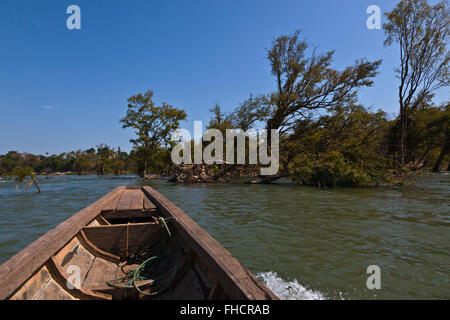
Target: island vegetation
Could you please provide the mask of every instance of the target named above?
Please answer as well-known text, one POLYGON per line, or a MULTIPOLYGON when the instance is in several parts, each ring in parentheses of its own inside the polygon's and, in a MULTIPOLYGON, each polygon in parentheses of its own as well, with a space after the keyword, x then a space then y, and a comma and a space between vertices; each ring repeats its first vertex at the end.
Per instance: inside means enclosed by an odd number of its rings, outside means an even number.
POLYGON ((20 170, 40 174, 70 173, 75 174, 110 174, 135 173, 143 177, 170 176, 170 181, 194 183, 203 182, 225 182, 237 177, 248 177, 248 183, 270 183, 285 176, 300 184, 323 187, 342 186, 371 186, 401 184, 424 172, 450 170, 450 103, 445 101, 437 105, 432 102, 436 91, 449 86, 449 65, 450 55, 447 49, 450 27, 449 7, 447 0, 431 6, 426 0, 401 0, 391 12, 386 13, 387 22, 383 26, 386 36, 385 46, 398 46, 400 53, 399 67, 396 71, 399 80, 398 95, 399 99, 398 116, 390 116, 381 110, 372 110, 358 102, 358 90, 373 86, 383 60, 370 61, 361 59, 341 70, 333 66, 334 51, 320 53, 306 40, 302 39, 300 31, 276 38, 266 54, 274 80, 273 92, 250 96, 230 112, 224 112, 222 106, 216 105, 210 110, 211 118, 207 127, 219 130, 261 128, 278 130, 280 135, 280 171, 274 176, 257 176, 262 164, 250 165, 224 164, 176 165, 171 162, 171 151, 175 144, 169 137, 188 116, 185 111, 165 103, 155 106, 152 90, 129 97, 127 113, 120 121, 125 129, 133 129, 137 137, 131 140, 134 149, 129 153, 101 144, 94 148, 53 155, 35 155, 12 151, 0 157, 0 176, 19 176, 20 170))

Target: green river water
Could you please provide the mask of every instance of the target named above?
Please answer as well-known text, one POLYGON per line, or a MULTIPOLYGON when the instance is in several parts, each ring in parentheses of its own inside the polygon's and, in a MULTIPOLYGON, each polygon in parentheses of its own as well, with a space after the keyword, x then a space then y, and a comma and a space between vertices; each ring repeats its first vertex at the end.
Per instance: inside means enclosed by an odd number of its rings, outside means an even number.
POLYGON ((366 189, 319 189, 293 185, 288 183, 273 185, 218 184, 210 185, 178 185, 159 180, 147 181, 131 176, 59 176, 39 179, 43 193, 38 194, 32 188, 25 193, 18 192, 13 181, 0 181, 0 264, 58 224, 116 187, 122 185, 151 185, 181 208, 226 248, 245 266, 262 280, 282 299, 450 299, 450 173, 424 177, 417 188, 397 189, 378 188, 366 189), (367 268, 372 264, 381 268, 381 290, 370 290, 366 288, 367 268))

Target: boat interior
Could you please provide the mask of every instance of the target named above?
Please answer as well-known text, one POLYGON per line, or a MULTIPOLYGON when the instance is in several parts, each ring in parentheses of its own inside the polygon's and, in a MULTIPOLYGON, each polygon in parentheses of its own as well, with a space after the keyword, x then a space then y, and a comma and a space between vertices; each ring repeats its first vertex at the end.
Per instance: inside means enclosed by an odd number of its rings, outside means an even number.
MULTIPOLYGON (((58 248, 46 261, 33 271, 30 275, 8 298, 14 300, 96 300, 137 299, 190 300, 251 298, 258 299, 275 298, 271 292, 263 285, 219 244, 176 206, 149 187, 123 187, 99 205, 95 204, 83 210, 94 218, 72 231, 75 235, 58 248), (253 292, 245 293, 246 287, 254 287, 253 292)), ((70 231, 71 223, 63 227, 70 231)), ((50 234, 42 238, 50 238, 50 234)))
POLYGON ((134 190, 126 190, 105 204, 100 213, 94 220, 80 230, 75 237, 48 260, 46 264, 11 297, 11 299, 49 299, 53 300, 80 299, 207 299, 213 284, 203 275, 202 266, 196 261, 179 240, 174 230, 170 230, 170 221, 162 221, 163 216, 154 203, 149 200, 139 188, 134 190), (141 261, 152 257, 162 257, 151 261, 153 269, 164 266, 162 277, 158 283, 148 283, 154 280, 137 282, 142 293, 122 282, 128 281, 126 275, 128 271, 137 269, 141 261), (117 279, 116 283, 106 284, 117 279), (119 280, 125 277, 124 281, 119 280))

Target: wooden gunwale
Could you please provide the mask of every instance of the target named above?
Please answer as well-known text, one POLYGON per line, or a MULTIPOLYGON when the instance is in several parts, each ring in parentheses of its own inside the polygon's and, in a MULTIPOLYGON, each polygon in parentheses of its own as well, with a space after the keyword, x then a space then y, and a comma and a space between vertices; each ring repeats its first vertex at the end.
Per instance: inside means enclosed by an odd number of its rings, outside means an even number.
POLYGON ((0 266, 0 299, 6 299, 15 293, 20 287, 26 281, 43 266, 45 265, 50 258, 73 238, 77 235, 79 231, 97 217, 100 213, 103 205, 124 191, 126 187, 122 186, 116 188, 89 206, 83 209, 57 226, 22 250, 0 266))
POLYGON ((213 274, 230 298, 238 300, 243 299, 250 299, 263 300, 270 299, 277 300, 279 299, 250 272, 208 233, 197 224, 185 213, 157 191, 149 187, 143 187, 142 190, 158 208, 164 215, 173 217, 175 221, 172 225, 176 227, 177 232, 196 254, 203 259, 208 266, 209 271, 213 274))

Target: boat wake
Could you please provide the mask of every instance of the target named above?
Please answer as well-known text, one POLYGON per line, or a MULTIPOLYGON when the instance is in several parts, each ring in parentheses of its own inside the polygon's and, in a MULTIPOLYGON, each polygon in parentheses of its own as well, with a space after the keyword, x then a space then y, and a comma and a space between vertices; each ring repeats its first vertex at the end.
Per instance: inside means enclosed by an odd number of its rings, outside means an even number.
POLYGON ((321 292, 308 289, 300 284, 299 284, 297 280, 295 279, 289 282, 284 280, 275 272, 270 271, 257 274, 258 279, 259 279, 277 296, 282 300, 326 300, 326 298, 321 292))

